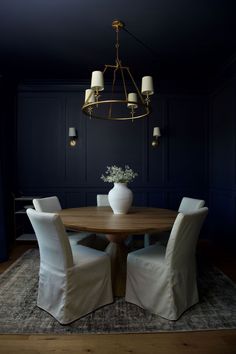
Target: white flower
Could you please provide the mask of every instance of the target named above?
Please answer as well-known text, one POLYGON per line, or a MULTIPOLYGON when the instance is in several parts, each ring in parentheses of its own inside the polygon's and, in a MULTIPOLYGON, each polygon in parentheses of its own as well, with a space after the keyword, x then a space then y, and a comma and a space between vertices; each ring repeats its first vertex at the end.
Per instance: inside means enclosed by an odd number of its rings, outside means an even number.
POLYGON ((107 169, 105 173, 105 177, 103 174, 101 177, 101 178, 104 182, 113 183, 128 183, 132 181, 138 174, 133 171, 128 165, 125 165, 125 167, 123 170, 122 168, 115 165, 111 166, 107 166, 107 169))

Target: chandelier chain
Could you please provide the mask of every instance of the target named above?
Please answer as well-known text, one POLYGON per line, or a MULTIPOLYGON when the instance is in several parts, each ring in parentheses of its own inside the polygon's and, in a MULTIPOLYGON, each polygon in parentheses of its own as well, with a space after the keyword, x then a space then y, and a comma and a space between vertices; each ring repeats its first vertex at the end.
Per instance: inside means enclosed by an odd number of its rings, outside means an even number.
POLYGON ((119 42, 119 29, 117 26, 116 31, 116 42, 115 46, 116 50, 116 65, 119 66, 120 66, 119 51, 119 45, 120 47, 119 42))

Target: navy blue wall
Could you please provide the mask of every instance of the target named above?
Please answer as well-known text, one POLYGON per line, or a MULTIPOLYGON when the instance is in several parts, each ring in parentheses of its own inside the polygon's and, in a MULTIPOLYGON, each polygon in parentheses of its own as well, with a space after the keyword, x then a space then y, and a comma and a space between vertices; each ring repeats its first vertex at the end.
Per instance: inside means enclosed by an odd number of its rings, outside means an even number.
POLYGON ((236 245, 236 166, 236 80, 231 75, 231 80, 224 80, 215 91, 214 90, 210 97, 209 126, 209 205, 211 212, 209 216, 210 233, 216 239, 226 245, 236 245))
POLYGON ((1 122, 0 139, 0 261, 5 261, 8 257, 8 251, 13 240, 14 220, 12 209, 13 209, 13 203, 12 192, 15 188, 15 161, 16 157, 15 144, 15 102, 16 88, 15 84, 11 81, 0 78, 0 118, 1 122))
POLYGON ((4 204, 5 201, 4 188, 5 181, 4 180, 3 167, 5 158, 4 155, 5 155, 4 148, 4 134, 3 134, 5 126, 5 121, 3 103, 3 83, 1 77, 0 80, 0 89, 1 105, 1 109, 0 111, 2 123, 0 133, 0 261, 2 261, 6 259, 7 255, 7 245, 6 224, 6 220, 4 204))
POLYGON ((18 93, 17 140, 17 171, 18 191, 26 195, 58 195, 64 207, 71 207, 89 205, 96 205, 96 193, 107 193, 112 186, 103 182, 100 177, 108 165, 114 164, 121 165, 128 164, 140 175, 130 186, 134 193, 134 204, 177 209, 182 197, 187 196, 205 199, 210 210, 205 233, 214 240, 227 239, 227 244, 235 243, 235 220, 236 212, 235 185, 236 181, 235 162, 235 81, 225 79, 224 84, 216 85, 210 95, 187 93, 181 94, 177 89, 175 94, 157 93, 152 100, 153 112, 149 118, 130 122, 111 122, 89 119, 81 113, 81 109, 85 87, 81 85, 46 85, 30 84, 21 86, 18 93), (68 129, 71 125, 78 129, 78 144, 74 149, 68 146, 68 129), (160 126, 161 131, 160 146, 156 149, 151 148, 152 132, 153 126, 160 126))
POLYGON ((19 189, 25 194, 50 195, 55 193, 59 196, 64 206, 96 205, 96 193, 107 193, 112 186, 103 182, 100 177, 105 170, 107 165, 115 164, 120 165, 128 164, 140 175, 130 186, 134 193, 134 204, 173 208, 177 208, 181 199, 185 195, 207 199, 208 178, 207 163, 208 158, 207 123, 208 106, 206 95, 155 95, 152 100, 153 113, 150 118, 133 121, 113 122, 90 119, 82 114, 81 109, 84 92, 84 86, 42 86, 33 85, 21 87, 18 98, 18 175, 19 189), (78 129, 78 144, 74 149, 68 146, 68 129, 71 125, 78 129), (160 126, 162 134, 159 148, 155 149, 151 148, 152 132, 154 126, 160 126))
POLYGON ((8 256, 8 246, 7 242, 8 236, 7 238, 6 223, 6 216, 5 201, 6 199, 4 191, 4 182, 2 164, 2 158, 0 161, 0 262, 6 260, 8 256))

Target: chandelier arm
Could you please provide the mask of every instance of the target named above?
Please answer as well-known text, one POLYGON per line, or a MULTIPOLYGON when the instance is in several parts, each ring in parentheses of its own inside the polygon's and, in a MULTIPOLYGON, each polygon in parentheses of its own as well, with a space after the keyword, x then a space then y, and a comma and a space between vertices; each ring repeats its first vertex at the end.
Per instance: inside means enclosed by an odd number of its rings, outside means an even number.
MULTIPOLYGON (((118 67, 114 70, 113 75, 112 90, 111 95, 111 99, 113 99, 114 89, 114 87, 116 79, 116 73, 118 69, 118 67)), ((112 103, 110 103, 109 112, 108 116, 110 117, 108 118, 111 118, 112 110, 112 103)))
POLYGON ((120 67, 121 74, 122 78, 123 85, 125 94, 125 99, 128 100, 127 91, 127 90, 124 77, 123 67, 120 67))
POLYGON ((145 105, 145 102, 141 94, 139 89, 138 88, 132 75, 128 67, 127 70, 134 85, 136 90, 143 105, 145 105))
MULTIPOLYGON (((109 68, 117 68, 117 65, 105 64, 106 69, 109 68)), ((123 66, 121 65, 121 61, 119 61, 119 66, 118 64, 119 68, 125 69, 129 69, 129 67, 123 66)))
POLYGON ((103 76, 106 71, 108 67, 109 66, 105 64, 105 65, 103 72, 103 76))

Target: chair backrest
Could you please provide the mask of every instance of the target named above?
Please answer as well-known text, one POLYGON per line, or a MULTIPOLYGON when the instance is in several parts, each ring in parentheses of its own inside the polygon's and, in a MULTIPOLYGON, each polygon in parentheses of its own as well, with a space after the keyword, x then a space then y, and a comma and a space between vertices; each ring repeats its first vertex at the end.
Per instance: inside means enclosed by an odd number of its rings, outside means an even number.
POLYGON ((166 253, 165 258, 168 265, 173 269, 177 269, 183 266, 188 266, 189 262, 195 262, 195 254, 198 237, 203 223, 208 213, 208 207, 203 207, 194 212, 185 214, 181 213, 178 214, 175 221, 170 235, 166 249, 166 253))
POLYGON ((98 194, 97 197, 97 206, 110 206, 108 199, 108 195, 106 194, 98 194))
POLYGON ((51 213, 50 212, 54 213, 61 210, 62 209, 61 206, 60 202, 57 196, 51 196, 53 197, 49 197, 37 199, 33 199, 33 204, 35 208, 36 211, 45 212, 51 213))
POLYGON ((185 197, 183 197, 178 210, 180 212, 186 213, 194 211, 201 208, 205 205, 205 201, 203 200, 191 198, 185 197))
POLYGON ((40 255, 40 260, 41 264, 46 268, 55 269, 59 271, 64 271, 69 267, 73 266, 73 260, 72 253, 68 237, 66 234, 64 226, 59 215, 53 213, 39 212, 33 209, 28 208, 26 212, 29 218, 35 233, 39 245, 40 255))

